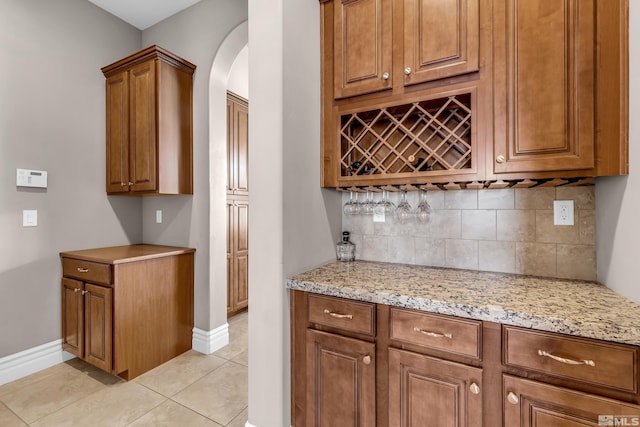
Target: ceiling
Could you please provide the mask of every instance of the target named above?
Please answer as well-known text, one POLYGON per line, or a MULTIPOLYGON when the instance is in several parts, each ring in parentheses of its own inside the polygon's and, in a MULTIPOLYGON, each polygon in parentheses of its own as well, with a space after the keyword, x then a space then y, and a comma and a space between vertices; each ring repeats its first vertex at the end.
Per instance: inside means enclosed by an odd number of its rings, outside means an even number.
POLYGON ((187 8, 201 0, 87 0, 141 30, 143 30, 186 8, 187 8))

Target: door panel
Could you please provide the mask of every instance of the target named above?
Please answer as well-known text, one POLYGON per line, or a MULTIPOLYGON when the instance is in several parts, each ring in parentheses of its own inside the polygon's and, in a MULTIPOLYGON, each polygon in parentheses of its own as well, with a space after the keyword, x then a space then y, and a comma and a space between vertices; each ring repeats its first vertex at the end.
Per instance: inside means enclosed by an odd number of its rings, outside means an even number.
POLYGON ((62 278, 62 346, 64 350, 81 358, 85 355, 83 349, 84 344, 83 327, 84 329, 83 309, 84 311, 82 294, 83 288, 83 283, 79 281, 66 278, 62 278))
POLYGON ((105 287, 87 284, 85 286, 86 293, 84 302, 85 306, 85 360, 90 363, 108 372, 111 372, 112 362, 112 289, 105 287))
POLYGON ((156 106, 155 61, 149 61, 132 68, 130 72, 130 89, 131 93, 130 120, 131 149, 130 158, 130 173, 132 185, 132 191, 143 191, 156 190, 157 184, 157 167, 156 106))
POLYGON ((106 79, 106 139, 107 143, 106 154, 106 160, 107 168, 106 173, 107 193, 128 192, 129 172, 129 125, 128 120, 129 112, 127 72, 121 72, 106 79))

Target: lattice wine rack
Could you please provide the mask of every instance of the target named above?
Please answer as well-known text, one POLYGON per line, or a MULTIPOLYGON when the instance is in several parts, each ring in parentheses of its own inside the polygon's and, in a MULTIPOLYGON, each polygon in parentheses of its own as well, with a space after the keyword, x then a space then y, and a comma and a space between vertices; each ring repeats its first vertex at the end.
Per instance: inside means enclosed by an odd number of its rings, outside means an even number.
POLYGON ((340 173, 341 177, 373 175, 377 176, 422 173, 426 175, 442 175, 444 170, 460 172, 472 168, 472 100, 470 92, 441 98, 347 114, 341 116, 341 152, 340 173))

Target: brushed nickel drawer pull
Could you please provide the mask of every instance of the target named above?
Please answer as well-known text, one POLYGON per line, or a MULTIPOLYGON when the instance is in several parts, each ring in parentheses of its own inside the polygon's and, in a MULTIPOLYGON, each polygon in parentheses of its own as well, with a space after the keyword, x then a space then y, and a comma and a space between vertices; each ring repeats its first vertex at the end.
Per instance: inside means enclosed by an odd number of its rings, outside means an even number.
POLYGON ((341 318, 351 319, 349 320, 353 319, 353 315, 349 314, 342 314, 329 311, 331 310, 325 309, 324 310, 324 314, 327 314, 333 317, 343 319, 341 318))
POLYGON ((559 357, 539 349, 538 354, 539 356, 548 357, 556 361, 567 364, 574 365, 586 365, 594 367, 597 366, 593 360, 575 360, 559 357))
POLYGON ((415 332, 419 332, 423 334, 431 337, 452 339, 452 334, 448 333, 440 333, 424 330, 418 327, 414 327, 413 329, 415 332))
POLYGON ((83 273, 88 273, 89 271, 89 269, 85 268, 78 267, 77 270, 78 272, 83 273))

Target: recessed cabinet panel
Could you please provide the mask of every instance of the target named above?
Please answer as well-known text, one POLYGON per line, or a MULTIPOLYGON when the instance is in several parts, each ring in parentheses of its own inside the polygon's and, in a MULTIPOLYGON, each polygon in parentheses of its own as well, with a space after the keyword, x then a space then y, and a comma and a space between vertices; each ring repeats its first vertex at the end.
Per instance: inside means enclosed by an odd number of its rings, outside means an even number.
POLYGON ((496 124, 495 147, 495 173, 590 169, 595 166, 594 142, 595 130, 594 112, 595 20, 595 0, 538 0, 534 1, 502 0, 497 3, 495 18, 496 29, 494 43, 496 62, 494 115, 496 124))
POLYGON ((334 48, 335 98, 339 98, 382 90, 391 88, 392 37, 391 6, 391 0, 337 0, 334 4, 334 48))
POLYGON ((454 0, 450 1, 428 0, 405 0, 404 9, 404 29, 405 33, 404 42, 405 55, 404 72, 405 84, 413 84, 457 75, 479 70, 479 0, 454 0))
POLYGON ((307 391, 307 426, 327 427, 340 426, 376 426, 375 357, 375 344, 359 340, 309 329, 307 333, 307 370, 308 374, 307 391))
POLYGON ((108 372, 111 370, 112 352, 112 292, 111 288, 103 287, 90 284, 85 284, 85 288, 86 292, 85 297, 85 360, 90 363, 108 372))
POLYGON ((128 73, 122 72, 109 77, 106 82, 106 112, 107 116, 106 125, 106 133, 107 145, 106 154, 107 174, 106 178, 107 184, 107 192, 112 193, 124 192, 128 191, 128 186, 123 185, 128 182, 129 156, 129 137, 128 114, 129 107, 128 96, 128 82, 127 84, 128 73))
POLYGON ((504 426, 535 427, 569 427, 611 425, 637 425, 632 419, 638 420, 640 413, 640 406, 630 404, 537 382, 505 375, 503 381, 504 426), (620 420, 616 424, 614 418, 620 420))
POLYGON ((482 369, 391 348, 389 352, 389 426, 455 426, 482 427, 482 369))
POLYGON ((130 99, 131 129, 131 154, 130 175, 132 179, 132 189, 138 191, 154 190, 156 186, 156 132, 155 125, 156 121, 155 100, 155 61, 149 61, 141 65, 133 68, 130 73, 131 95, 130 99))
POLYGON ((82 358, 84 354, 84 327, 83 284, 82 282, 66 278, 62 278, 62 346, 64 350, 78 357, 82 358))

